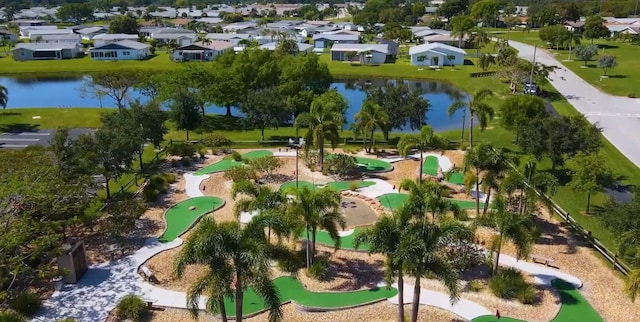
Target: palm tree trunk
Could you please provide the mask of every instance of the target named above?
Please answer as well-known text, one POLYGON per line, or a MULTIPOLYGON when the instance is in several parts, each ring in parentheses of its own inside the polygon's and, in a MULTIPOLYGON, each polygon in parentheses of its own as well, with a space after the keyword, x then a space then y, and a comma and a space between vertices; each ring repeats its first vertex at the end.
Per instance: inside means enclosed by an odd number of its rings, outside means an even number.
POLYGON ((498 272, 500 254, 502 243, 502 234, 503 232, 501 231, 499 238, 498 244, 494 261, 494 266, 492 270, 492 275, 494 275, 498 272))
POLYGON ((306 262, 307 270, 309 269, 311 265, 310 254, 311 253, 310 250, 311 239, 309 233, 309 227, 306 227, 306 262))
POLYGON ((592 193, 588 192, 587 199, 587 203, 586 214, 589 214, 590 212, 590 200, 591 194, 592 193))
POLYGON ((419 300, 421 291, 420 281, 420 277, 418 274, 415 281, 413 298, 412 307, 411 318, 411 322, 417 322, 419 306, 420 306, 419 300))
MULTIPOLYGON (((404 322, 404 292, 403 277, 403 273, 401 268, 399 269, 398 270, 398 313, 398 322, 404 322)), ((398 266, 402 267, 402 264, 398 266)))
POLYGON ((313 227, 312 230, 312 234, 311 239, 312 237, 311 250, 311 256, 310 258, 312 266, 315 260, 316 241, 316 234, 317 232, 316 227, 313 227))
POLYGON ((469 147, 472 148, 473 146, 473 126, 474 114, 470 112, 469 121, 469 147))
POLYGON ((242 322, 243 308, 243 293, 241 275, 239 271, 236 271, 235 296, 236 315, 235 318, 236 322, 242 322))
POLYGON ((186 140, 189 141, 189 131, 190 130, 186 129, 186 140))
POLYGON ((491 188, 489 188, 487 194, 485 201, 485 203, 483 209, 483 215, 487 215, 486 214, 488 210, 489 203, 491 194, 491 188))
POLYGON ((369 153, 371 152, 374 146, 374 131, 376 130, 372 130, 370 136, 370 146, 369 153))
POLYGON ((319 159, 321 173, 323 171, 324 161, 324 144, 323 135, 321 135, 318 141, 319 149, 319 159))
POLYGON ((220 314, 222 322, 227 322, 228 320, 225 306, 224 305, 224 297, 220 296, 218 300, 219 302, 220 310, 220 314))
POLYGON ((478 216, 480 215, 479 204, 480 197, 479 192, 479 180, 480 182, 479 174, 480 170, 477 166, 476 169, 476 180, 475 184, 476 202, 476 215, 478 216))
POLYGON ((423 152, 421 148, 420 153, 420 161, 418 177, 418 183, 421 184, 422 182, 422 177, 423 159, 423 152))

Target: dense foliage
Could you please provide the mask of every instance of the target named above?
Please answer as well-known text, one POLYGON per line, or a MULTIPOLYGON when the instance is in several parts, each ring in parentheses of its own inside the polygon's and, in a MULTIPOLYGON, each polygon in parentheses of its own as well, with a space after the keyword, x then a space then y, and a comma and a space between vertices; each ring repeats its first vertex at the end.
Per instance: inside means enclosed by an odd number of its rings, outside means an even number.
POLYGON ((632 201, 628 203, 619 203, 612 199, 607 202, 597 214, 600 221, 603 225, 611 230, 617 238, 618 246, 618 254, 622 259, 635 266, 640 266, 640 246, 637 244, 640 239, 640 216, 637 215, 640 213, 640 190, 635 189, 634 191, 634 197, 632 201))
POLYGON ((139 297, 135 295, 127 295, 121 299, 118 303, 116 307, 117 315, 120 319, 126 319, 132 321, 141 321, 145 314, 147 310, 145 302, 139 297))

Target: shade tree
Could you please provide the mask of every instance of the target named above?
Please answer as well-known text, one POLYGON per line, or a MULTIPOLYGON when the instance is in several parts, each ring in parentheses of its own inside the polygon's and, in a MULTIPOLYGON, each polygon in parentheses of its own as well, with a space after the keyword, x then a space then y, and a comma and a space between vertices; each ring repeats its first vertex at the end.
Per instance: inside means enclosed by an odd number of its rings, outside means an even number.
POLYGON ((575 156, 568 160, 568 166, 570 169, 571 180, 568 185, 575 191, 583 192, 587 194, 586 214, 590 214, 591 194, 599 192, 606 186, 612 183, 612 172, 606 165, 602 156, 597 153, 586 154, 579 151, 575 156))
POLYGON ((256 128, 260 130, 261 136, 261 140, 265 140, 264 132, 267 127, 275 129, 291 119, 291 114, 285 107, 285 101, 276 87, 270 87, 258 91, 250 90, 239 106, 240 111, 244 114, 243 122, 250 128, 256 128))
POLYGON ((588 45, 580 46, 576 47, 575 52, 576 57, 581 60, 584 61, 584 66, 587 66, 587 62, 597 55, 597 53, 598 49, 596 45, 590 44, 592 45, 588 45))
POLYGON ((129 94, 140 81, 139 73, 137 71, 125 70, 120 70, 116 71, 110 71, 94 74, 86 80, 80 90, 82 96, 90 96, 98 98, 109 97, 115 101, 118 108, 121 109, 125 108, 125 101, 129 98, 129 94))
POLYGON ((170 119, 174 122, 177 129, 186 131, 186 140, 189 140, 189 132, 197 129, 203 120, 200 113, 202 102, 198 96, 186 90, 182 90, 175 93, 170 102, 170 119))
POLYGON ((387 82, 384 86, 375 88, 367 91, 366 101, 374 103, 380 106, 382 110, 386 113, 389 119, 388 127, 381 129, 386 140, 392 129, 401 129, 407 125, 413 130, 417 130, 427 123, 426 113, 431 109, 431 105, 427 98, 422 97, 419 90, 411 90, 407 84, 403 82, 387 82))
POLYGON ((586 39, 590 39, 592 44, 595 39, 608 37, 612 34, 604 24, 606 21, 600 16, 595 15, 587 17, 585 23, 583 27, 583 35, 586 39))
POLYGON ((449 117, 453 116, 458 110, 465 109, 468 111, 469 119, 468 117, 469 125, 469 146, 473 147, 473 128, 476 117, 482 132, 488 125, 489 121, 493 119, 495 113, 493 108, 486 102, 487 98, 493 95, 492 91, 488 89, 481 89, 474 93, 473 97, 468 101, 464 101, 460 99, 453 102, 448 108, 449 117))
POLYGON ((117 15, 112 19, 110 20, 109 24, 109 28, 108 32, 112 34, 138 34, 140 29, 140 25, 137 20, 132 15, 126 14, 121 15, 117 15))
POLYGON ((607 72, 612 69, 613 69, 618 66, 618 62, 616 57, 611 55, 605 55, 598 58, 598 67, 602 69, 603 71, 604 76, 607 76, 607 72))
POLYGON ((500 116, 500 122, 503 127, 516 133, 516 142, 520 135, 521 129, 534 119, 544 118, 548 116, 546 109, 546 103, 541 97, 530 95, 520 95, 518 96, 511 96, 504 100, 499 108, 500 116))

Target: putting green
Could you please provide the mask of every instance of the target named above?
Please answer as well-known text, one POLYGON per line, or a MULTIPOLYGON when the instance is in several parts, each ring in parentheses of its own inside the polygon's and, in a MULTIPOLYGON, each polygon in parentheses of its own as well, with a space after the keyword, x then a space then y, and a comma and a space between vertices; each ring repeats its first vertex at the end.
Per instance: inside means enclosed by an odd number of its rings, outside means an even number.
MULTIPOLYGON (((326 186, 337 191, 342 191, 349 190, 351 185, 352 181, 338 181, 334 182, 329 182, 326 186)), ((294 190, 296 187, 296 181, 289 181, 282 184, 280 188, 282 191, 289 190, 294 190)), ((298 181, 298 188, 308 187, 310 189, 315 189, 320 186, 307 181, 298 181)), ((369 181, 356 181, 359 188, 370 186, 375 184, 375 182, 369 181)))
MULTIPOLYGON (((298 305, 309 308, 318 308, 330 310, 362 305, 379 301, 395 296, 398 291, 394 288, 374 288, 366 290, 347 292, 313 292, 306 290, 299 280, 292 277, 280 277, 273 280, 280 297, 281 303, 287 303, 294 300, 298 305)), ((260 296, 250 287, 244 292, 243 305, 243 316, 250 315, 261 312, 266 310, 266 305, 260 296)), ((225 308, 229 317, 236 317, 235 303, 232 299, 225 298, 225 308)))
MULTIPOLYGON (((384 207, 390 209, 397 209, 404 204, 408 197, 408 194, 396 193, 388 193, 377 197, 377 198, 384 207)), ((475 201, 465 200, 448 199, 463 209, 471 209, 475 208, 475 201)), ((484 206, 484 202, 480 202, 480 207, 484 206)))
MULTIPOLYGON (((356 249, 354 245, 354 239, 357 234, 361 231, 367 228, 366 226, 354 228, 354 232, 352 234, 340 237, 340 249, 350 250, 369 251, 368 245, 364 244, 356 249)), ((332 247, 334 246, 334 242, 326 231, 321 230, 316 232, 316 243, 332 247)), ((299 238, 306 240, 306 232, 303 231, 299 238)))
POLYGON ((453 171, 455 172, 452 172, 447 180, 447 182, 449 182, 455 184, 460 185, 464 184, 464 175, 463 173, 458 171, 453 171))
POLYGON ((180 236, 195 224, 196 221, 204 215, 218 209, 224 205, 224 201, 222 199, 215 197, 204 196, 200 197, 195 197, 180 202, 174 205, 165 212, 165 217, 166 227, 164 232, 159 238, 159 242, 169 242, 180 236))
MULTIPOLYGON (((232 159, 224 159, 220 161, 205 167, 199 170, 194 172, 194 174, 199 175, 221 172, 225 171, 233 167, 243 165, 242 161, 239 162, 232 159)), ((274 155, 271 151, 263 150, 256 150, 243 154, 242 157, 244 159, 251 159, 274 155)))
MULTIPOLYGON (((370 158, 359 157, 355 157, 358 164, 359 169, 364 172, 385 172, 393 170, 393 166, 388 162, 376 159, 370 158)), ((328 154, 325 159, 331 159, 335 154, 328 154)))
POLYGON ((437 176, 439 168, 439 164, 438 159, 437 157, 432 155, 427 155, 424 160, 422 169, 422 173, 427 174, 433 176, 437 176))

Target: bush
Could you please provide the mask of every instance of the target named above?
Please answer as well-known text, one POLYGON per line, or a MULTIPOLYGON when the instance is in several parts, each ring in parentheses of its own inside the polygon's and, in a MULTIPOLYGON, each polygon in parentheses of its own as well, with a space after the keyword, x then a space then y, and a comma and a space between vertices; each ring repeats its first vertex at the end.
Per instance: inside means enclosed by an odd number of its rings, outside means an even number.
POLYGON ((324 168, 328 174, 336 175, 340 178, 351 177, 358 173, 358 169, 357 162, 355 157, 344 154, 336 154, 330 158, 326 158, 324 168))
POLYGON ((224 176, 225 180, 230 180, 234 182, 238 182, 246 180, 256 180, 257 176, 256 171, 252 168, 241 165, 239 166, 235 166, 225 171, 224 176))
POLYGON ((189 157, 183 157, 180 162, 183 167, 190 167, 192 164, 192 159, 189 157))
POLYGON ((511 268, 506 269, 500 269, 496 275, 489 280, 489 287, 495 296, 505 299, 511 299, 516 298, 524 304, 530 304, 535 299, 535 290, 532 285, 528 284, 524 279, 523 275, 518 270, 511 268))
POLYGON ((177 177, 175 173, 167 172, 165 173, 162 174, 162 175, 166 181, 170 184, 174 183, 177 181, 177 177))
POLYGON ((149 48, 149 51, 151 55, 155 55, 156 51, 156 47, 152 46, 149 48))
POLYGON ((189 143, 174 143, 169 145, 166 149, 167 154, 183 157, 189 157, 193 156, 196 151, 196 149, 194 145, 189 143))
POLYGON ((241 162, 243 159, 241 154, 237 151, 233 151, 231 155, 232 159, 237 162, 241 162))
POLYGON ((470 291, 474 292, 478 292, 485 288, 482 282, 478 280, 473 280, 469 282, 468 286, 470 291))
POLYGON ((227 146, 227 147, 231 145, 231 140, 224 136, 225 135, 217 134, 211 134, 201 140, 201 142, 207 146, 208 147, 222 147, 227 146))
POLYGON ((282 167, 283 161, 279 158, 272 156, 265 156, 258 158, 252 159, 248 159, 248 164, 255 170, 267 176, 273 175, 273 172, 282 167))
POLYGON ((170 163, 171 167, 175 168, 179 166, 180 165, 180 161, 176 159, 171 159, 170 163))
POLYGON ((316 258, 311 266, 307 271, 307 276, 321 281, 326 279, 329 267, 329 263, 327 259, 325 258, 316 258))
POLYGON ((636 96, 634 92, 628 92, 626 96, 629 98, 636 98, 636 96))
POLYGON ((128 319, 134 321, 140 321, 146 312, 147 310, 146 305, 142 299, 135 295, 130 295, 123 297, 118 303, 117 308, 117 314, 118 318, 123 319, 128 319))
POLYGON ((13 300, 11 304, 11 308, 17 312, 25 316, 30 317, 34 315, 40 309, 41 305, 41 301, 40 297, 36 294, 28 292, 24 292, 17 295, 13 300))
POLYGON ((3 310, 5 311, 0 311, 0 321, 3 322, 24 322, 26 321, 24 317, 18 313, 14 311, 10 310, 3 310))
POLYGON ((353 181, 349 183, 349 190, 354 191, 356 191, 359 187, 359 185, 357 181, 353 181))
POLYGON ((153 187, 149 185, 148 185, 144 187, 143 192, 144 200, 147 202, 152 202, 157 201, 158 197, 159 197, 160 193, 158 190, 153 187))

